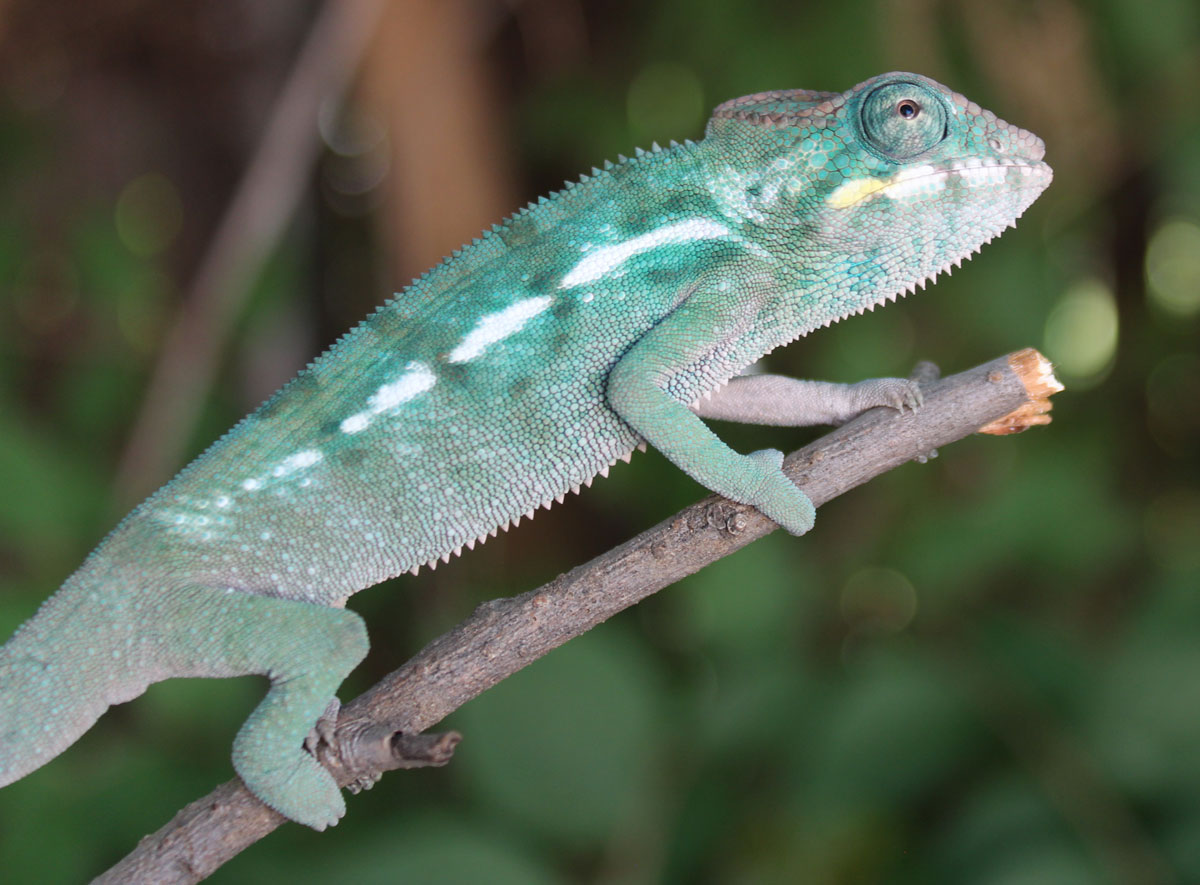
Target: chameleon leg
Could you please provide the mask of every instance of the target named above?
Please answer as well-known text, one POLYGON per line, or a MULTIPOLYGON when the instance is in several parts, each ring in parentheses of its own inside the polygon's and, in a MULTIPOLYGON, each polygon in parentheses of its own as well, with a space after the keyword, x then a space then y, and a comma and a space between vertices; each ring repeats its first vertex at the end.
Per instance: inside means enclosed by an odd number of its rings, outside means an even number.
POLYGON ((923 401, 918 382, 897 378, 878 378, 851 384, 843 384, 795 379, 778 375, 762 374, 735 377, 724 387, 693 405, 692 411, 703 418, 779 426, 806 426, 816 424, 842 424, 870 408, 885 406, 900 410, 917 408, 923 401))
POLYGON ((161 629, 167 665, 174 675, 229 676, 255 673, 270 677, 270 691, 241 727, 233 745, 233 765, 246 785, 259 799, 289 818, 319 830, 336 823, 345 812, 345 804, 335 780, 304 747, 311 730, 326 709, 339 684, 367 653, 368 645, 364 622, 351 611, 302 602, 202 587, 189 587, 167 596, 170 615, 164 622, 188 626, 172 630, 161 629))
POLYGON ((609 375, 607 394, 610 405, 631 427, 681 469, 710 490, 739 502, 751 505, 793 534, 803 534, 813 526, 815 511, 809 498, 782 472, 782 453, 772 449, 741 456, 727 446, 690 410, 670 395, 666 388, 671 377, 741 332, 737 324, 744 321, 745 311, 723 292, 720 298, 695 294, 644 335, 620 360, 609 375))

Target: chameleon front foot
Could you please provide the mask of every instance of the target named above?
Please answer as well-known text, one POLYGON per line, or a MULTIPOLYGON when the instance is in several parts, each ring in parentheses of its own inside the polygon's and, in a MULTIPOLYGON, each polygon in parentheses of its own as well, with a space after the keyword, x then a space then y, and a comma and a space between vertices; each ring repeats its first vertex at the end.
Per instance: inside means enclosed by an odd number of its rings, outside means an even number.
POLYGON ((758 491, 748 503, 793 535, 804 535, 813 527, 815 519, 815 508, 808 496, 782 471, 783 453, 773 448, 754 452, 746 456, 762 474, 758 491))
POLYGON ((907 410, 915 411, 924 403, 924 397, 917 380, 896 378, 875 378, 849 385, 850 396, 853 402, 852 410, 858 414, 870 408, 882 406, 894 409, 902 413, 907 410))

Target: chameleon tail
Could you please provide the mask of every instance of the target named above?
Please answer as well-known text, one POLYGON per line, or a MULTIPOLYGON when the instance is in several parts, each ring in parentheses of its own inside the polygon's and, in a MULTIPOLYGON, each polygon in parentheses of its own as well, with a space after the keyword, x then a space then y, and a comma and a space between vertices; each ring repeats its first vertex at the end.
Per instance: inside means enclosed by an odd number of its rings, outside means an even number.
POLYGON ((70 583, 52 597, 0 649, 0 787, 19 779, 57 756, 80 737, 111 705, 140 695, 151 680, 138 678, 138 662, 130 657, 134 625, 110 612, 122 608, 122 600, 70 583))

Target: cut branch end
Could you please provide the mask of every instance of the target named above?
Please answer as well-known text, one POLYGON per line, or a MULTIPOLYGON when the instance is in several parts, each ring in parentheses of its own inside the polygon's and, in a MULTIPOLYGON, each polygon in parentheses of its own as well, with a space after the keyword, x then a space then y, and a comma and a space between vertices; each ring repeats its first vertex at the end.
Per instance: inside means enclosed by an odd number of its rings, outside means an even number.
POLYGON ((979 433, 997 435, 1007 435, 1021 432, 1033 426, 1049 424, 1052 419, 1049 413, 1052 407, 1049 397, 1065 389, 1053 373, 1053 364, 1034 348, 1027 348, 1009 355, 1008 365, 1023 385, 1028 396, 1028 400, 1012 412, 981 427, 979 433))

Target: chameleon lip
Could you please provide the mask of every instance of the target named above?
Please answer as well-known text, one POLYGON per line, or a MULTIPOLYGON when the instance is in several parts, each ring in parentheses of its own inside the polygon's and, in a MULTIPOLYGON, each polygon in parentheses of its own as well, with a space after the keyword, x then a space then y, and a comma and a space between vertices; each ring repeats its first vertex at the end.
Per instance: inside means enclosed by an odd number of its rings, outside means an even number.
POLYGON ((877 196, 896 199, 931 195, 943 189, 947 181, 956 178, 968 187, 997 186, 1005 183, 1010 170, 1016 170, 1024 180, 1018 184, 1017 190, 1036 188, 1040 190, 1048 186, 1053 176, 1052 169, 1042 161, 1025 162, 1008 158, 996 158, 992 160, 975 159, 954 162, 947 168, 928 164, 913 166, 899 171, 889 179, 869 178, 852 179, 843 183, 826 197, 827 203, 834 208, 845 209, 877 196))
POLYGON ((953 162, 949 169, 940 169, 931 172, 906 176, 901 172, 879 191, 889 198, 902 198, 910 195, 922 195, 941 190, 949 180, 956 179, 969 188, 984 187, 1014 186, 1007 181, 1009 170, 1016 170, 1023 179, 1016 183, 1015 190, 1044 189, 1052 180, 1052 169, 1040 160, 1032 163, 1006 158, 999 158, 991 162, 977 159, 953 162))
POLYGON ((1050 166, 1042 161, 1024 161, 1007 158, 999 158, 991 162, 975 159, 954 162, 949 173, 956 174, 971 186, 978 184, 1000 184, 1005 182, 1003 176, 994 175, 993 172, 1015 169, 1023 176, 1036 180, 1030 182, 1031 186, 1046 187, 1054 175, 1050 166))

